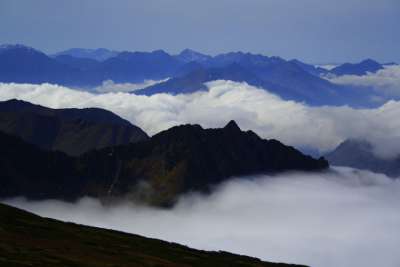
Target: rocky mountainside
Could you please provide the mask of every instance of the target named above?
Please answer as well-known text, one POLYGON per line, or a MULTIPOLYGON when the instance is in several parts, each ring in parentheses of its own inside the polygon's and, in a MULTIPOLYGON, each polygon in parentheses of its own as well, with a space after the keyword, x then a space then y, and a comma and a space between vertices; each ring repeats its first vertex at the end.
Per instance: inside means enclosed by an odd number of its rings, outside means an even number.
POLYGON ((39 146, 44 149, 62 151, 70 155, 79 155, 90 150, 145 140, 148 138, 147 134, 139 128, 109 111, 97 108, 77 109, 52 109, 17 100, 8 100, 10 101, 0 102, 0 131, 21 137, 25 141, 39 146))
POLYGON ((226 127, 219 129, 204 129, 198 125, 186 125, 178 126, 162 132, 145 141, 92 151, 77 157, 70 157, 62 153, 41 150, 24 142, 19 138, 5 134, 0 134, 0 146, 2 153, 0 164, 4 174, 1 179, 0 197, 23 196, 36 199, 45 199, 52 198, 70 200, 85 196, 90 196, 106 200, 118 199, 122 197, 158 206, 168 206, 173 204, 181 194, 196 191, 207 192, 215 185, 236 176, 266 173, 274 173, 293 170, 318 171, 328 168, 328 162, 322 158, 317 160, 305 155, 293 148, 286 146, 275 140, 264 140, 251 131, 243 132, 232 120, 226 127))
POLYGON ((325 156, 331 165, 343 166, 361 169, 369 170, 373 172, 382 173, 394 178, 400 177, 400 156, 390 159, 384 159, 377 156, 373 153, 373 149, 372 145, 368 142, 364 140, 350 139, 343 142, 333 151, 325 156))
POLYGON ((167 266, 176 267, 199 266, 266 267, 302 267, 298 265, 265 262, 258 259, 224 252, 210 252, 197 250, 177 244, 126 233, 62 222, 41 217, 0 203, 0 266, 20 267, 37 266, 45 267, 62 266, 88 267, 113 266, 167 266))

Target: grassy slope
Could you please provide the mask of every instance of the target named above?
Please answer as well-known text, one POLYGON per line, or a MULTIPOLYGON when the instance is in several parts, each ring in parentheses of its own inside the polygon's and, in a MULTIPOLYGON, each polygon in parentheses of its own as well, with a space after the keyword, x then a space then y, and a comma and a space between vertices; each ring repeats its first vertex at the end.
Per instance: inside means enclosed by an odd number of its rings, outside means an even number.
POLYGON ((54 266, 82 266, 89 267, 100 266, 104 267, 109 266, 117 267, 128 266, 152 266, 156 267, 167 266, 228 266, 232 267, 237 266, 293 267, 296 265, 279 264, 263 262, 257 259, 223 252, 208 252, 196 250, 180 245, 120 232, 62 222, 37 216, 15 208, 0 204, 0 266, 16 267, 29 266, 41 267, 54 266))

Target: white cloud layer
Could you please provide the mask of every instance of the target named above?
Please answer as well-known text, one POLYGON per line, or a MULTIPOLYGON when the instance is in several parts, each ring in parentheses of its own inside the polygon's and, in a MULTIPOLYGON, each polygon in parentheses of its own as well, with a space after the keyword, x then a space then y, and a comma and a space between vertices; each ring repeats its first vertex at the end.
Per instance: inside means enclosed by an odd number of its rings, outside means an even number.
POLYGON ((175 125, 187 123, 197 123, 205 127, 222 127, 231 119, 235 119, 243 130, 251 129, 265 138, 275 138, 287 144, 299 147, 312 147, 324 152, 334 148, 342 141, 348 138, 357 138, 361 137, 371 141, 378 148, 377 153, 382 156, 389 157, 396 155, 400 150, 400 132, 400 102, 390 101, 377 109, 354 109, 346 106, 340 107, 311 107, 291 101, 285 101, 267 91, 253 87, 243 83, 236 83, 228 81, 215 81, 207 84, 209 91, 178 95, 159 94, 148 96, 123 93, 114 93, 96 94, 74 90, 61 86, 46 84, 39 85, 21 84, 0 84, 0 101, 15 98, 53 108, 88 107, 97 107, 107 109, 139 126, 151 135, 175 125))
POLYGON ((370 87, 374 88, 378 93, 388 96, 393 96, 400 97, 400 65, 394 65, 392 66, 387 66, 383 69, 378 71, 375 73, 369 73, 365 75, 361 76, 353 75, 348 75, 329 77, 325 77, 330 81, 337 84, 370 87))
POLYGON ((103 81, 102 85, 95 88, 93 90, 99 93, 118 92, 131 92, 136 90, 143 89, 156 84, 167 81, 169 79, 165 79, 163 80, 158 81, 152 80, 146 80, 142 83, 115 83, 114 81, 110 80, 103 81))
POLYGON ((400 255, 398 251, 400 244, 400 181, 390 179, 381 175, 344 168, 336 168, 336 172, 323 174, 308 174, 300 173, 284 174, 272 177, 259 176, 257 180, 246 179, 234 180, 220 187, 210 196, 190 195, 182 198, 177 206, 171 210, 163 210, 135 206, 126 203, 104 208, 98 201, 86 198, 75 204, 71 204, 55 201, 28 202, 22 199, 13 199, 5 202, 44 216, 90 225, 124 231, 181 243, 200 249, 215 250, 224 250, 258 257, 269 261, 298 263, 321 267, 374 267, 378 266, 393 267, 400 267, 400 255))

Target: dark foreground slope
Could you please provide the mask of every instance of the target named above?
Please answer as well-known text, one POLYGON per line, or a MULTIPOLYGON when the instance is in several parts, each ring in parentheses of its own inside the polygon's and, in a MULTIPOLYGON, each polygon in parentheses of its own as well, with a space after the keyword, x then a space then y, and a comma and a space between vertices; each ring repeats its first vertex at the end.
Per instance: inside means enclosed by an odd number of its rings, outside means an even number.
POLYGON ((329 164, 323 159, 317 160, 305 155, 293 148, 286 146, 275 140, 264 140, 251 131, 243 132, 232 120, 226 127, 219 129, 204 129, 198 125, 186 125, 178 126, 162 132, 145 141, 132 144, 95 150, 78 157, 71 157, 62 153, 42 150, 24 142, 16 137, 0 133, 0 167, 2 171, 0 193, 0 198, 20 196, 36 199, 46 199, 50 198, 72 200, 85 196, 89 196, 104 199, 125 198, 159 206, 171 205, 182 194, 194 191, 208 192, 215 185, 228 180, 232 177, 264 173, 274 173, 292 170, 317 171, 327 168, 329 164))
POLYGON ((38 266, 42 267, 65 266, 83 267, 110 266, 118 266, 122 267, 135 266, 211 266, 216 267, 220 266, 243 267, 247 266, 270 267, 300 266, 298 265, 281 264, 264 262, 258 259, 224 252, 209 252, 196 250, 177 244, 120 232, 62 222, 37 216, 33 214, 8 206, 0 204, 0 266, 17 267, 38 266))
POLYGON ((79 155, 90 150, 95 149, 141 141, 148 138, 147 134, 139 128, 111 112, 106 110, 96 108, 76 109, 52 109, 18 100, 10 100, 8 101, 0 102, 0 130, 10 134, 18 136, 27 142, 48 150, 57 150, 62 151, 70 155, 79 155))

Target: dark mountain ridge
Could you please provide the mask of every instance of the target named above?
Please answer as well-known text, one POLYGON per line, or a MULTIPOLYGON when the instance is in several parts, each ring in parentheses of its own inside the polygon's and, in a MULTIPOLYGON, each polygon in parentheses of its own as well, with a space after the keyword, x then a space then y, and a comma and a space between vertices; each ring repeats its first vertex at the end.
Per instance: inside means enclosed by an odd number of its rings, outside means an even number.
POLYGON ((251 131, 242 132, 233 120, 226 127, 219 129, 204 129, 198 125, 187 125, 177 126, 155 135, 149 139, 138 143, 106 148, 89 152, 79 157, 71 157, 59 152, 44 151, 17 138, 6 134, 0 134, 0 145, 2 152, 0 163, 3 173, 1 180, 0 198, 20 196, 36 199, 46 199, 50 198, 72 200, 85 196, 90 196, 105 200, 125 198, 158 206, 168 206, 173 204, 181 194, 195 191, 208 192, 211 187, 236 176, 297 170, 306 171, 320 171, 328 168, 328 163, 322 158, 316 160, 275 140, 264 140, 251 131))
POLYGON ((79 155, 90 150, 134 142, 142 141, 148 138, 147 134, 140 129, 129 122, 110 112, 105 110, 96 108, 76 109, 52 109, 18 100, 8 100, 10 101, 0 102, 0 130, 10 134, 18 136, 27 142, 37 145, 44 149, 62 151, 70 155, 79 155))

